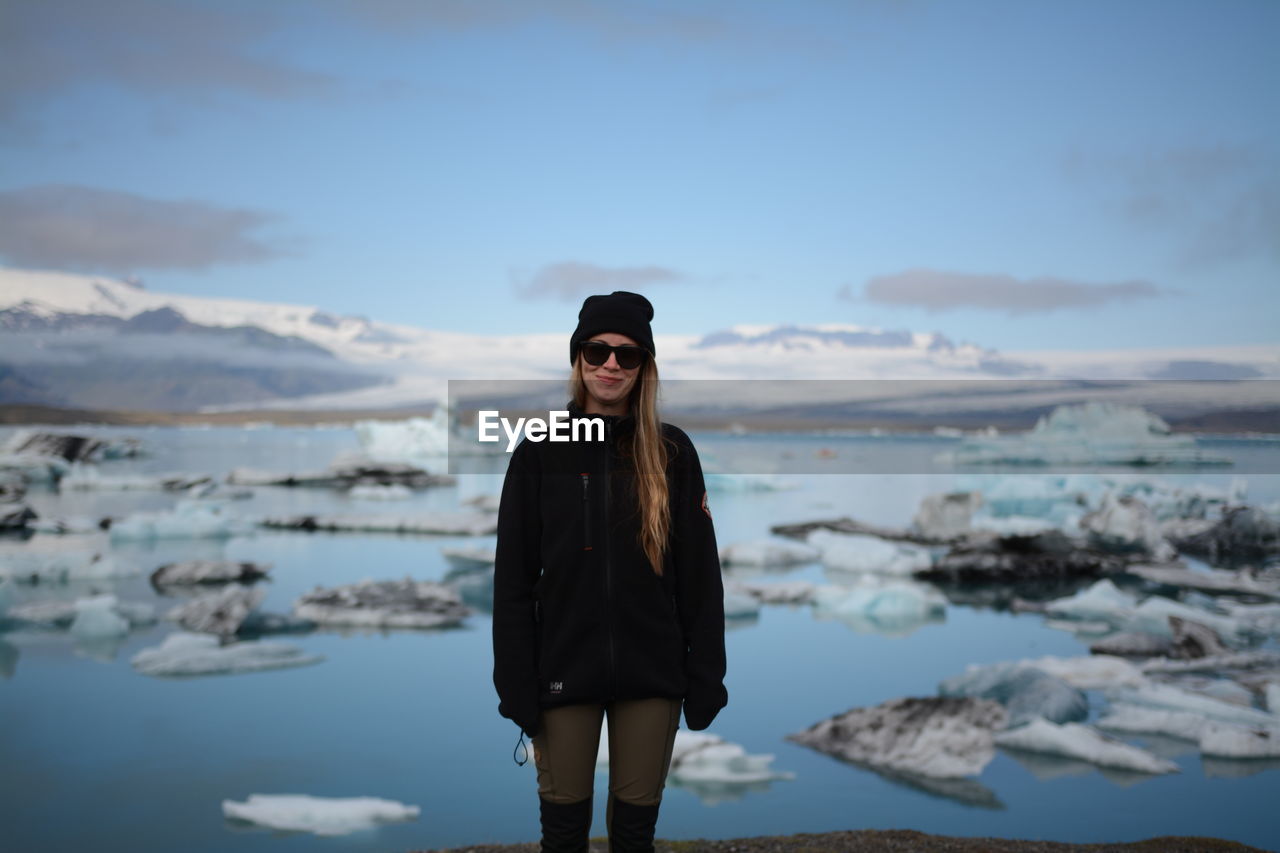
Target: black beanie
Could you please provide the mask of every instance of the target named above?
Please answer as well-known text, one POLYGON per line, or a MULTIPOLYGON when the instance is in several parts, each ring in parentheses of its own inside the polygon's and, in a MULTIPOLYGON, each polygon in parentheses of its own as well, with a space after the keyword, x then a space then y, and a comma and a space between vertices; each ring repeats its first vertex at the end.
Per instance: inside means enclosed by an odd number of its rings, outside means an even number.
POLYGON ((651 303, 642 295, 624 291, 616 291, 608 295, 595 295, 587 297, 579 313, 579 324, 571 336, 570 353, 570 362, 575 361, 580 343, 600 333, 611 332, 628 336, 652 355, 656 354, 650 323, 654 313, 651 303))

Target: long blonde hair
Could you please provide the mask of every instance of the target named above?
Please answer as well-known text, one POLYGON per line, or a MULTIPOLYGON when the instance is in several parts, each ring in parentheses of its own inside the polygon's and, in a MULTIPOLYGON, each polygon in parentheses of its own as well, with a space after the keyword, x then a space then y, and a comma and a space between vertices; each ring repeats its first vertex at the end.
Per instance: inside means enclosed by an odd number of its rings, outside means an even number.
MULTIPOLYGON (((666 472, 669 453, 662 432, 657 403, 659 376, 654 359, 650 357, 645 362, 629 397, 629 412, 635 423, 634 438, 628 443, 634 467, 637 501, 640 511, 639 543, 655 573, 662 576, 664 559, 668 546, 670 523, 669 490, 666 472)), ((574 362, 570 380, 571 397, 577 407, 584 410, 588 394, 582 372, 581 354, 574 362)))

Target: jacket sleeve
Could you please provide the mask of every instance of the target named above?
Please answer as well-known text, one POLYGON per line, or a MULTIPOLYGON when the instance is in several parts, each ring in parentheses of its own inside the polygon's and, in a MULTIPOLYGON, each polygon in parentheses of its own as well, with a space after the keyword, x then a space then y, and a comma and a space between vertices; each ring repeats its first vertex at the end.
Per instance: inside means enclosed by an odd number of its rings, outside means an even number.
POLYGON ((493 619, 494 683, 499 696, 499 714, 516 722, 530 738, 538 733, 537 633, 534 588, 541 571, 541 522, 539 476, 531 468, 527 446, 522 444, 513 454, 507 470, 500 502, 494 580, 493 619))
POLYGON ((673 560, 675 567, 678 611, 686 642, 685 667, 688 686, 684 702, 685 721, 690 730, 706 729, 728 701, 724 680, 726 670, 723 584, 713 524, 706 501, 705 483, 696 451, 687 437, 679 432, 676 474, 676 504, 673 508, 673 560))

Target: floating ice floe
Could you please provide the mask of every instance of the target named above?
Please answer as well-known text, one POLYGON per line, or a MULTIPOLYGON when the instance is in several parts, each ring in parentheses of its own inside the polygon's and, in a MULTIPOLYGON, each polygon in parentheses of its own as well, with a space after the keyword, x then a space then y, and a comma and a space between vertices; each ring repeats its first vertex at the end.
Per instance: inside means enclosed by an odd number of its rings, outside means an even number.
POLYGON ((981 493, 976 491, 962 491, 928 495, 922 501, 912 521, 913 526, 925 535, 938 538, 947 538, 960 535, 971 529, 974 514, 982 505, 983 499, 981 493))
POLYGON ((1137 605, 1137 599, 1122 591, 1109 579, 1103 579, 1068 597, 1052 600, 1045 604, 1045 612, 1051 615, 1067 618, 1085 620, 1099 620, 1117 624, 1127 620, 1137 605))
POLYGON ((69 463, 92 459, 106 447, 107 442, 99 438, 68 434, 50 433, 28 430, 23 430, 13 434, 0 451, 0 453, 38 456, 61 459, 69 463))
POLYGON ((739 591, 727 585, 724 589, 724 615, 726 619, 751 619, 759 616, 761 605, 760 600, 744 592, 739 591))
POLYGON ((1002 662, 993 664, 968 666, 963 674, 949 678, 939 684, 938 691, 941 696, 981 698, 999 702, 1008 712, 1010 725, 1018 725, 1040 717, 1059 722, 1083 720, 1088 716, 1088 702, 1083 693, 1063 680, 1040 669, 1020 662, 1002 662))
POLYGON ((449 408, 441 401, 430 417, 415 417, 393 421, 367 420, 358 421, 352 426, 363 451, 373 457, 382 459, 405 461, 441 458, 449 454, 449 408))
POLYGON ((414 465, 391 461, 381 461, 357 455, 347 455, 337 459, 324 471, 296 473, 284 472, 267 472, 245 468, 236 468, 227 476, 227 482, 234 485, 303 487, 349 489, 360 486, 381 486, 398 485, 413 489, 424 489, 429 487, 454 484, 457 478, 447 475, 436 475, 414 465))
POLYGON ((1280 554, 1280 520, 1257 507, 1247 506, 1224 507, 1221 517, 1211 525, 1189 530, 1165 530, 1178 550, 1210 559, 1255 559, 1280 554))
POLYGON ((496 556, 495 548, 474 547, 476 548, 445 547, 440 550, 452 567, 459 570, 468 570, 489 568, 494 565, 496 556))
POLYGON ((931 568, 916 572, 916 577, 941 580, 983 582, 1008 582, 1049 578, 1106 576, 1122 570, 1127 563, 1123 556, 1101 551, 1054 529, 1028 535, 1000 535, 976 532, 953 545, 947 553, 935 560, 931 568))
POLYGON ((1257 758, 1280 757, 1280 716, 1271 724, 1235 724, 1216 721, 1196 712, 1159 709, 1116 703, 1098 723, 1098 727, 1138 734, 1159 734, 1196 742, 1203 756, 1225 758, 1257 758))
POLYGON ((1192 436, 1174 435, 1165 420, 1139 407, 1101 402, 1089 402, 1084 404, 1058 406, 1048 415, 1040 418, 1030 432, 1019 435, 968 441, 950 453, 941 455, 946 462, 964 465, 1104 465, 1185 466, 1230 465, 1231 459, 1210 453, 1199 447, 1192 436))
POLYGON ((1039 717, 1022 726, 994 734, 996 745, 1082 760, 1093 764, 1144 773, 1159 774, 1181 772, 1175 763, 1158 757, 1147 751, 1102 734, 1091 727, 1075 723, 1056 724, 1039 717))
POLYGON ((929 622, 942 621, 945 617, 946 599, 934 589, 919 583, 864 577, 855 585, 817 586, 813 595, 816 616, 839 619, 854 630, 877 633, 907 633, 929 622))
POLYGON ((1269 728, 1276 727, 1280 717, 1257 709, 1244 707, 1170 685, 1152 682, 1135 688, 1116 688, 1107 692, 1108 699, 1113 705, 1129 705, 1158 710, 1183 712, 1195 714, 1207 720, 1234 725, 1269 728))
POLYGON ((1122 658, 1104 654, 1065 658, 1050 656, 1017 661, 1021 665, 1038 669, 1060 679, 1073 687, 1083 690, 1100 689, 1118 686, 1140 686, 1146 683, 1147 679, 1142 668, 1122 658))
POLYGON ((201 595, 174 608, 167 614, 167 618, 176 622, 187 631, 213 634, 228 638, 235 635, 247 616, 259 606, 267 594, 263 587, 249 587, 236 584, 229 584, 214 592, 201 595))
POLYGON ((1280 636, 1280 604, 1250 604, 1240 603, 1229 600, 1219 599, 1215 604, 1227 612, 1228 617, 1237 621, 1259 635, 1274 637, 1280 636))
POLYGON ((1178 552, 1165 540, 1157 521, 1145 504, 1137 497, 1109 492, 1103 498, 1101 506, 1081 519, 1080 526, 1092 544, 1104 550, 1141 553, 1159 561, 1170 561, 1176 558, 1178 552))
MULTIPOLYGON (((156 623, 155 610, 151 605, 143 602, 121 602, 113 595, 100 595, 69 601, 54 600, 29 602, 10 607, 8 613, 10 619, 38 625, 60 628, 71 628, 83 610, 90 613, 86 618, 88 627, 92 625, 98 611, 107 610, 112 616, 125 622, 126 629, 156 623)), ((116 625, 115 620, 104 620, 110 624, 116 625)))
POLYGON ((720 562, 726 566, 776 567, 797 565, 815 561, 821 556, 817 548, 802 543, 780 538, 769 538, 747 541, 726 546, 720 550, 720 562))
POLYGON ((37 514, 25 505, 19 504, 0 507, 0 531, 10 531, 28 529, 38 518, 37 514))
POLYGON ((96 580, 134 576, 141 572, 136 566, 90 551, 10 552, 0 556, 0 577, 7 577, 18 583, 39 583, 96 580))
POLYGON ((497 516, 487 513, 455 512, 444 512, 409 516, 361 515, 308 515, 285 518, 268 518, 261 521, 262 526, 271 529, 290 529, 308 531, 409 533, 413 534, 482 536, 495 533, 497 528, 497 516))
POLYGON ((1159 596, 1154 596, 1143 601, 1119 624, 1122 630, 1133 632, 1143 632, 1158 635, 1174 636, 1169 617, 1176 617, 1207 626, 1217 632, 1228 645, 1238 647, 1244 644, 1255 632, 1240 620, 1227 616, 1217 614, 1159 596))
POLYGON ((155 586, 172 586, 214 584, 234 582, 252 582, 266 577, 271 564, 223 560, 190 560, 160 566, 151 574, 150 581, 155 586))
POLYGON ((39 483, 55 483, 70 468, 70 464, 61 458, 28 454, 0 453, 0 470, 17 472, 26 482, 39 483))
POLYGON ((947 697, 908 697, 893 700, 874 707, 852 709, 792 735, 788 739, 842 759, 864 765, 935 778, 951 778, 976 775, 994 758, 994 733, 1006 726, 1007 712, 998 702, 982 699, 947 697))
POLYGON ((462 602, 457 591, 441 584, 408 579, 383 581, 365 580, 355 584, 326 589, 319 588, 300 597, 292 610, 295 616, 332 626, 382 628, 439 628, 459 625, 471 611, 462 602))
POLYGON ((188 491, 198 487, 214 485, 213 479, 207 475, 197 475, 177 472, 164 474, 142 475, 103 475, 97 468, 77 463, 59 481, 59 490, 94 491, 188 491))
POLYGON ((188 539, 225 538, 252 533, 253 527, 251 523, 235 515, 220 503, 181 500, 176 503, 172 512, 153 512, 137 513, 113 522, 110 527, 110 536, 113 541, 142 541, 164 539, 188 539))
POLYGON ((160 646, 143 649, 133 656, 131 663, 136 670, 145 675, 170 677, 244 673, 309 665, 323 661, 323 656, 308 654, 298 647, 282 643, 262 641, 243 641, 221 646, 217 637, 206 634, 176 632, 166 637, 160 646))
POLYGON ((65 518, 52 518, 44 517, 32 520, 27 524, 27 528, 35 532, 56 535, 78 535, 99 533, 109 528, 111 519, 99 519, 83 516, 74 516, 65 518))
POLYGON ((335 798, 288 794, 284 795, 252 794, 243 802, 224 800, 221 807, 225 817, 283 831, 308 832, 322 836, 337 836, 374 828, 381 824, 417 819, 421 808, 395 801, 369 797, 335 798))
POLYGON ((1173 645, 1170 637, 1159 636, 1141 632, 1118 632, 1110 634, 1090 644, 1090 652, 1096 655, 1106 655, 1145 658, 1173 655, 1173 645))
POLYGON ((711 492, 728 493, 766 492, 792 490, 798 487, 795 481, 772 474, 732 474, 708 472, 705 477, 706 488, 711 492))
MULTIPOLYGON (((767 788, 770 782, 795 779, 794 773, 774 770, 770 766, 776 757, 770 754, 748 754, 744 747, 707 732, 693 732, 678 728, 673 745, 668 780, 672 784, 691 790, 708 804, 735 798, 748 791, 767 788)), ((596 770, 606 770, 609 764, 607 719, 603 726, 596 761, 596 770)))
POLYGON ((1225 570, 1195 571, 1179 567, 1134 565, 1126 569, 1129 573, 1160 584, 1210 592, 1235 593, 1271 598, 1280 598, 1280 580, 1269 577, 1256 577, 1248 572, 1225 570))
POLYGON ((351 487, 347 492, 348 497, 359 500, 390 501, 410 499, 414 496, 414 491, 405 485, 395 484, 388 485, 359 485, 351 487))
POLYGON ((819 529, 810 533, 807 538, 808 544, 819 551, 823 565, 829 569, 851 573, 867 573, 897 575, 909 575, 929 567, 933 561, 927 550, 920 547, 888 541, 868 535, 850 535, 819 529))
POLYGON ((1156 673, 1173 674, 1203 672, 1217 673, 1229 670, 1280 670, 1280 652, 1274 650, 1260 649, 1250 651, 1236 652, 1190 660, 1174 660, 1158 658, 1143 662, 1140 667, 1144 673, 1156 673))
POLYGON ((782 582, 759 583, 735 582, 731 585, 735 591, 750 596, 762 604, 811 604, 818 586, 808 581, 780 581, 782 582))
POLYGON ((70 631, 73 636, 83 640, 106 639, 125 636, 129 632, 131 625, 130 620, 123 617, 116 612, 117 601, 115 595, 102 595, 76 600, 75 605, 76 614, 70 626, 70 631))

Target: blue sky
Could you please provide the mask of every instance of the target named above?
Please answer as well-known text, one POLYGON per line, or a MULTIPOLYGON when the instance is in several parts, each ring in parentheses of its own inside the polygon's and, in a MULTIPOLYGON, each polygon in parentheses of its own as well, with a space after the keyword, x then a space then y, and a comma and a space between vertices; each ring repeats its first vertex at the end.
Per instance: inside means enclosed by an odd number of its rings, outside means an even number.
POLYGON ((1275 343, 1280 289, 1280 3, 1184 0, 659 2, 396 0, 235 2, 6 0, 0 37, 0 258, 6 266, 138 275, 155 291, 304 303, 384 321, 469 332, 568 332, 583 295, 620 288, 644 291, 657 305, 656 331, 699 334, 737 324, 842 322, 944 334, 1002 350, 1275 343))

